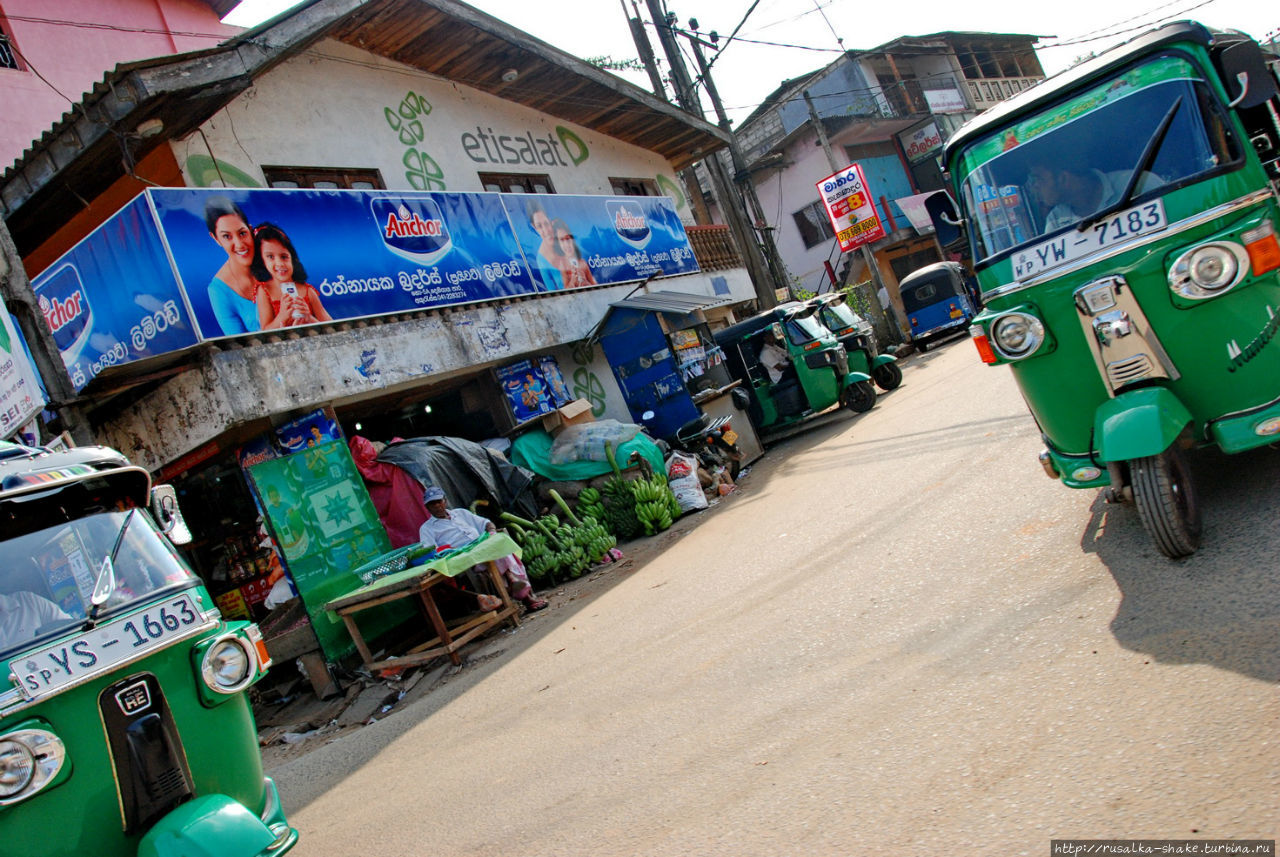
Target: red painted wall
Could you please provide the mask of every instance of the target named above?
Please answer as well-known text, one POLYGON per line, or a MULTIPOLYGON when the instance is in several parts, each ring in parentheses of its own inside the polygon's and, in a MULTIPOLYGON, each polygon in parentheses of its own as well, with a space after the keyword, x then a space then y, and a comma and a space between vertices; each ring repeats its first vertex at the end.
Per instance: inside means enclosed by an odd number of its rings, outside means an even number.
POLYGON ((119 63, 209 48, 242 30, 221 24, 209 3, 197 0, 0 0, 0 25, 11 39, 21 70, 0 69, 0 134, 0 171, 8 167, 86 93, 119 63))

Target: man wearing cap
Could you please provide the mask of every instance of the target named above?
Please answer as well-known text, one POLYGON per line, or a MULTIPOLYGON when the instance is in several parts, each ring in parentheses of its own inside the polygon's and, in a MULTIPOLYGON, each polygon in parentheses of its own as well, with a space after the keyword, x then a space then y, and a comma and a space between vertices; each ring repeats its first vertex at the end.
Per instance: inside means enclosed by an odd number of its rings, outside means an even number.
MULTIPOLYGON (((449 508, 443 490, 437 486, 429 486, 424 493, 424 503, 430 515, 420 528, 419 539, 424 545, 460 549, 480 538, 484 532, 497 532, 494 523, 464 508, 449 508)), ((494 561, 506 580, 511 597, 524 603, 527 611, 532 612, 546 608, 547 602, 535 596, 531 584, 519 559, 512 554, 494 561)), ((480 607, 486 610, 495 609, 502 603, 492 596, 480 595, 480 607)))

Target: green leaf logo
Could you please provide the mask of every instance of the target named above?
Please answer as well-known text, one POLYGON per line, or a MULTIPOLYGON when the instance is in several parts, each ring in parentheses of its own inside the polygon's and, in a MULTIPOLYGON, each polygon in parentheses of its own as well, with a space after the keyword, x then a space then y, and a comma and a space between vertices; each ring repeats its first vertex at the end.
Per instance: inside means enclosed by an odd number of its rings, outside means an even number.
POLYGON ((659 189, 665 195, 671 196, 675 202, 677 210, 685 207, 686 203, 685 197, 678 185, 671 179, 664 175, 658 174, 656 178, 659 189))
POLYGON ((571 130, 563 126, 557 126, 555 130, 567 153, 575 166, 579 165, 589 157, 589 150, 586 144, 571 130))

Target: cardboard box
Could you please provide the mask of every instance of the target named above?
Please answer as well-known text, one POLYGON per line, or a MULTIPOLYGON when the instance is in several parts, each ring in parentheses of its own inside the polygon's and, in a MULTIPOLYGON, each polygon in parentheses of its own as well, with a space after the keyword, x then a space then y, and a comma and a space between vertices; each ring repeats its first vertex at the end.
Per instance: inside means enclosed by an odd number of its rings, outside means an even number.
POLYGON ((554 436, 560 433, 568 426, 594 421, 591 403, 585 399, 577 399, 543 417, 543 427, 554 436))

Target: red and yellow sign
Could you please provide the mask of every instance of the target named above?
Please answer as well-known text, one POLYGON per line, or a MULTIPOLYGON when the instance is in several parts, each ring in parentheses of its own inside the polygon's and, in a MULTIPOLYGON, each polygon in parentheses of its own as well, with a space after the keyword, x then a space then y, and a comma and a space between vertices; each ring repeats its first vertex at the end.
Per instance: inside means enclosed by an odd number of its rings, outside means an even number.
POLYGON ((884 237, 886 233, 881 224, 860 166, 854 164, 816 183, 842 252, 846 252, 884 237))

